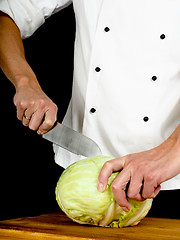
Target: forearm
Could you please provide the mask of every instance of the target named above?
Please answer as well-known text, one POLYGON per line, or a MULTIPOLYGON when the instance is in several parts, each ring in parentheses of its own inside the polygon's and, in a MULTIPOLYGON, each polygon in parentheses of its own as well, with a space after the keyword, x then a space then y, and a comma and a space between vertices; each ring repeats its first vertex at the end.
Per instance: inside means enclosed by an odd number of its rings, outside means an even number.
POLYGON ((25 58, 24 48, 23 45, 18 27, 16 25, 7 15, 0 13, 0 67, 3 71, 7 77, 14 85, 16 89, 16 93, 14 97, 14 103, 17 109, 17 118, 22 121, 23 125, 28 127, 33 130, 38 130, 38 134, 42 134, 48 131, 53 125, 56 120, 57 110, 57 106, 48 97, 42 90, 33 71, 27 62, 25 58))
POLYGON ((28 83, 31 82, 31 84, 38 84, 36 77, 30 66, 28 64, 25 58, 25 56, 23 44, 21 38, 20 32, 18 28, 14 22, 6 15, 0 12, 0 67, 9 80, 13 83, 16 88, 20 86, 28 83))

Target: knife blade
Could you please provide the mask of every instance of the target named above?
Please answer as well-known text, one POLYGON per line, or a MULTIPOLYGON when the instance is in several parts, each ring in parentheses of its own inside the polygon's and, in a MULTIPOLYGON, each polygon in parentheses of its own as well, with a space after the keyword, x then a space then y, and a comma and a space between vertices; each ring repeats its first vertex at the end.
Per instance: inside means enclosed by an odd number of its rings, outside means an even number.
POLYGON ((57 122, 55 126, 49 131, 41 136, 43 137, 43 138, 51 142, 56 144, 61 147, 73 153, 87 157, 92 157, 100 155, 102 155, 102 153, 99 147, 93 140, 66 126, 57 122))

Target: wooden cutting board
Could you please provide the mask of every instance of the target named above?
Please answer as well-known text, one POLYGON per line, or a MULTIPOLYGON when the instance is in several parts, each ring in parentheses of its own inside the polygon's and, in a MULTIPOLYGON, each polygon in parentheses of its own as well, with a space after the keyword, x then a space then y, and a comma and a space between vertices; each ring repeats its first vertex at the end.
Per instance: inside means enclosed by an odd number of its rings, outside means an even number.
POLYGON ((31 217, 15 219, 11 220, 0 221, 0 240, 8 240, 6 239, 15 240, 27 240, 31 239, 36 240, 57 240, 61 239, 68 240, 89 240, 100 239, 109 240, 113 239, 124 240, 139 240, 143 239, 150 240, 157 240, 161 239, 163 240, 170 239, 168 240, 180 239, 180 220, 171 219, 151 218, 146 218, 138 225, 133 227, 119 228, 120 229, 98 227, 86 225, 80 225, 73 222, 68 218, 62 212, 47 214, 35 217, 31 217))

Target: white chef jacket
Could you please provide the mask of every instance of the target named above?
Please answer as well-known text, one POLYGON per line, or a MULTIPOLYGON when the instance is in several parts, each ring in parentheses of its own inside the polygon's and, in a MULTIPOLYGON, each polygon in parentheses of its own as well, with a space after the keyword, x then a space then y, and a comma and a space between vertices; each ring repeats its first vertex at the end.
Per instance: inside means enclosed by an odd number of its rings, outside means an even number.
MULTIPOLYGON (((139 152, 153 148, 165 141, 180 123, 180 0, 72 0, 0 0, 0 10, 6 13, 15 21, 21 32, 22 38, 28 37, 51 15, 73 2, 76 20, 76 33, 74 63, 74 78, 71 102, 64 120, 65 124, 93 139, 101 148, 103 155, 118 157, 131 153, 139 152)), ((65 168, 81 158, 58 147, 54 146, 56 162, 65 168)), ((162 184, 162 189, 180 189, 180 174, 174 178, 162 184)))

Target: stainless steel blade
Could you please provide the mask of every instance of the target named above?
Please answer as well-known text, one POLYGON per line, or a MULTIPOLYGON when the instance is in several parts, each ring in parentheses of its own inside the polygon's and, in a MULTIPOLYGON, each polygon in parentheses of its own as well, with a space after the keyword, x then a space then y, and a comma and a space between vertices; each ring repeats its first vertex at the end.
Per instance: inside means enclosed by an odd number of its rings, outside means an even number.
POLYGON ((69 151, 78 155, 81 155, 87 157, 91 157, 95 156, 102 155, 102 153, 98 145, 91 139, 70 128, 69 128, 62 124, 58 123, 57 124, 52 130, 41 136, 45 139, 52 142, 69 151))

